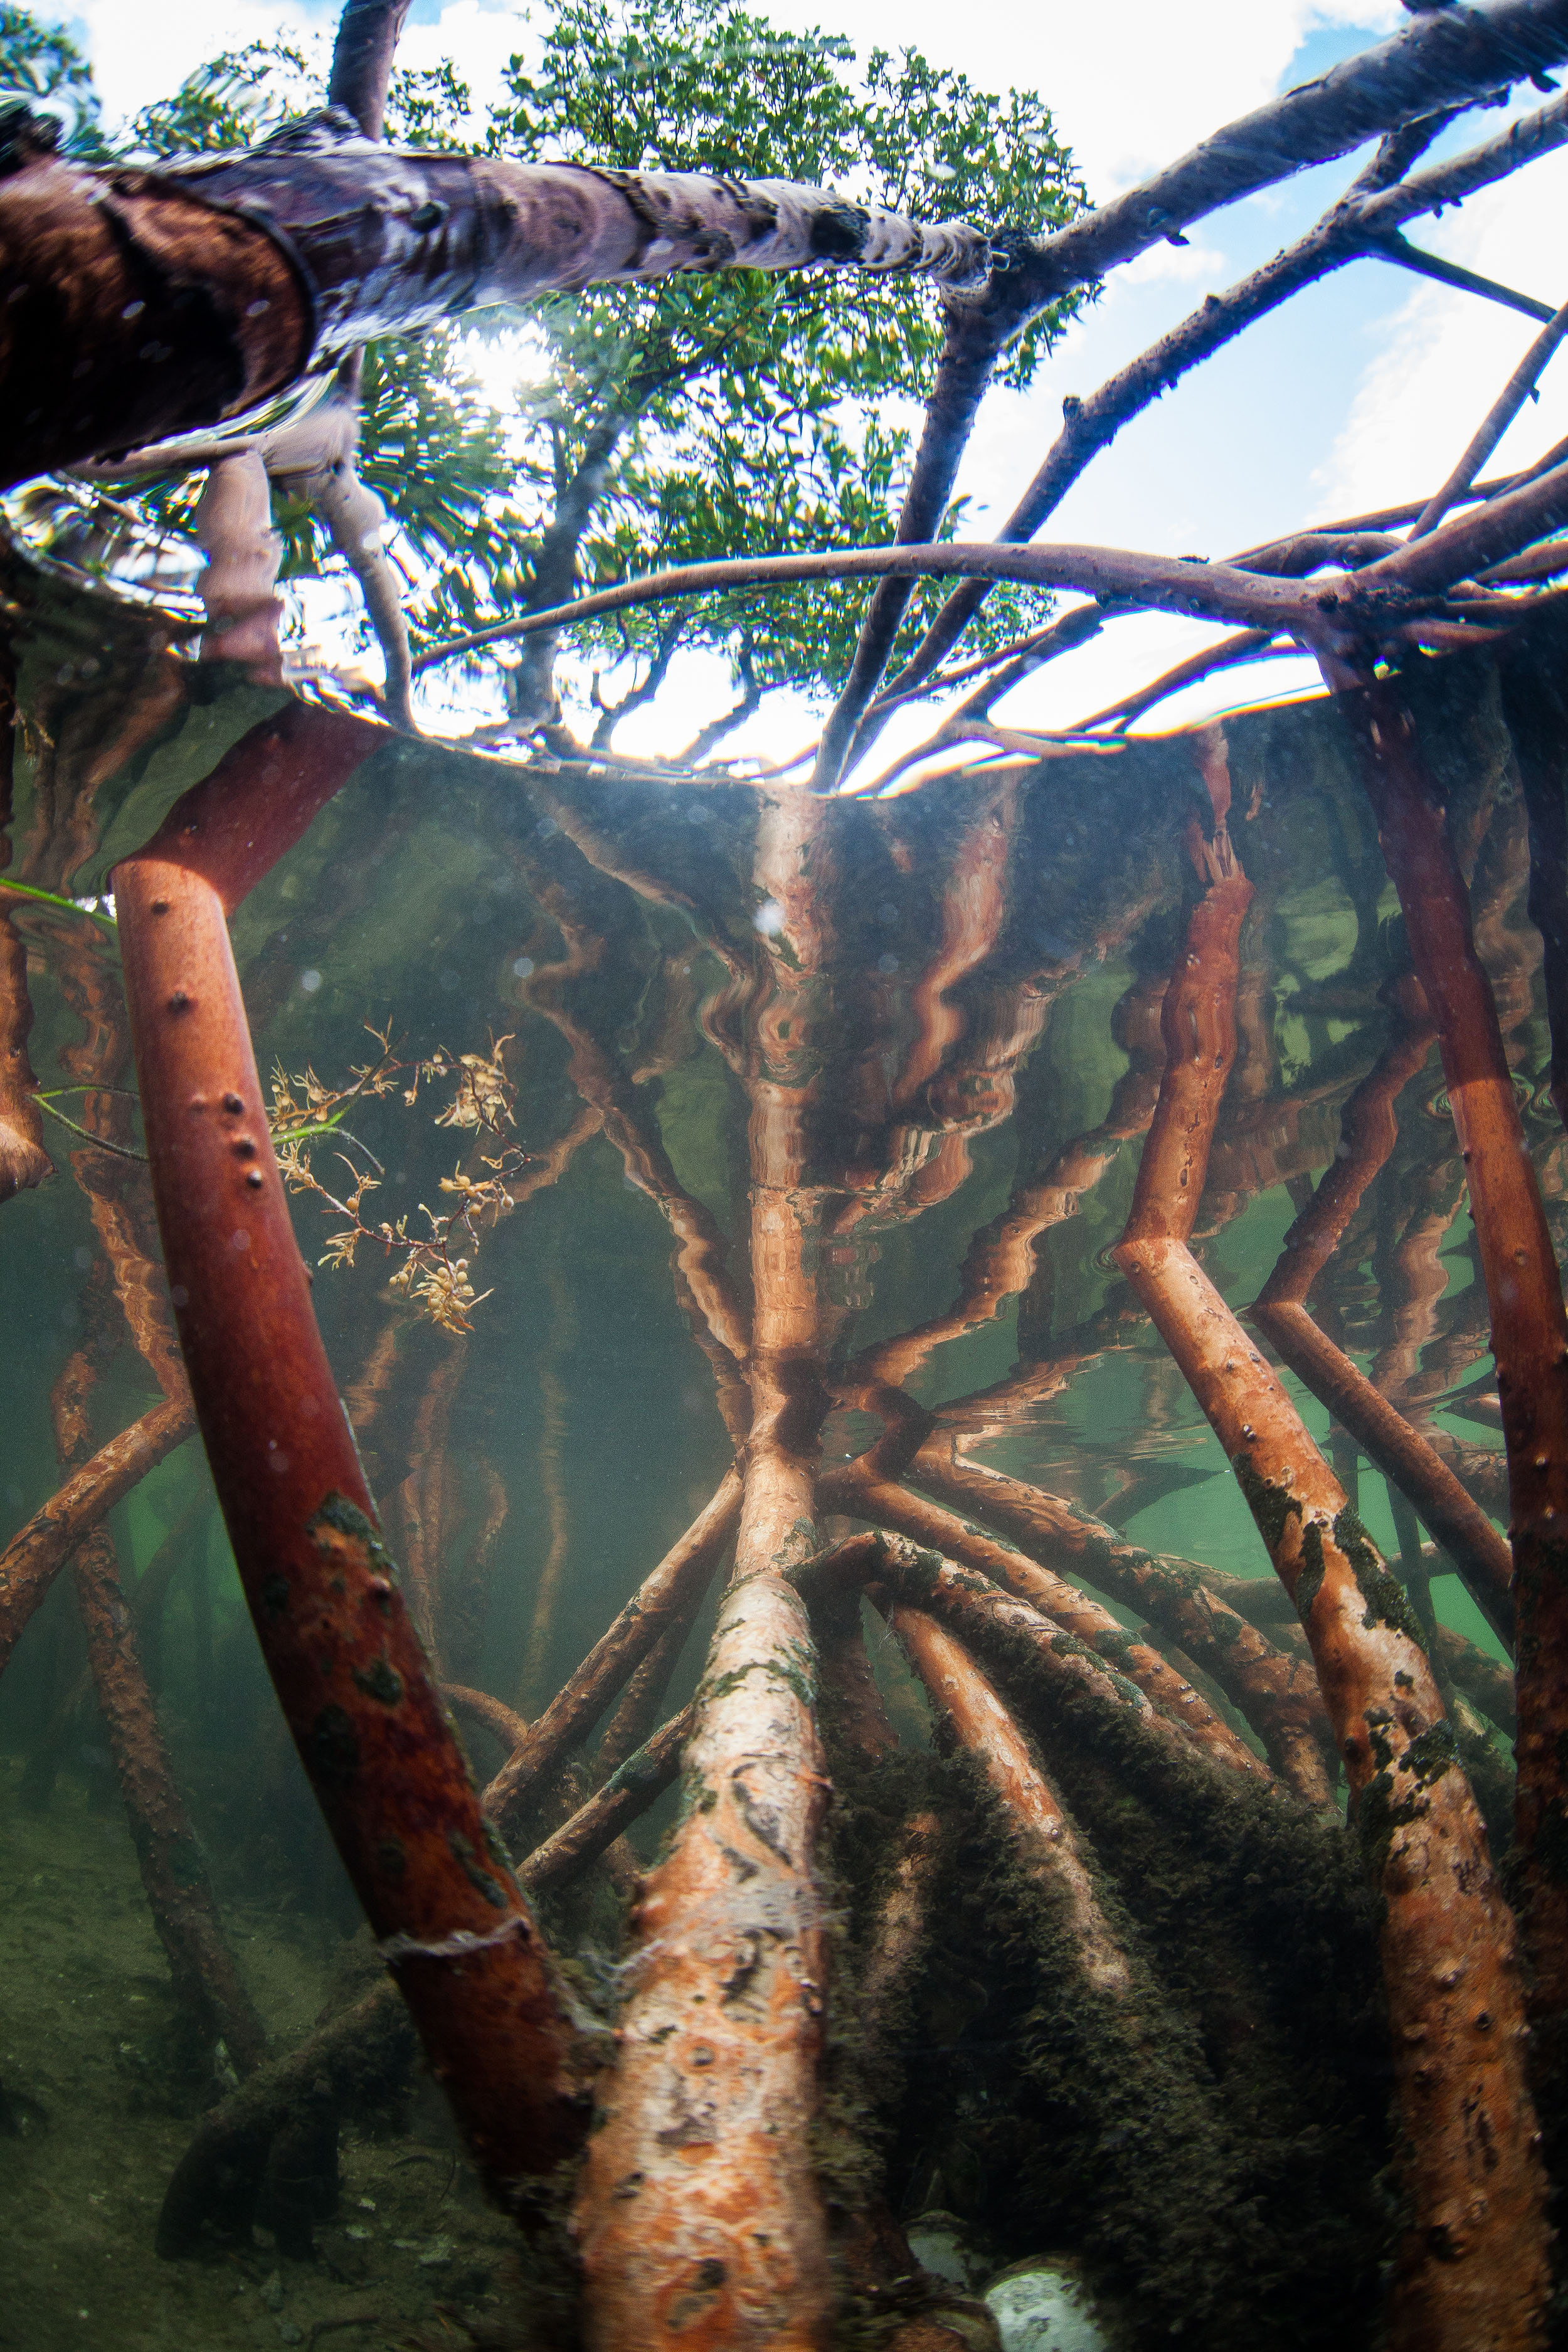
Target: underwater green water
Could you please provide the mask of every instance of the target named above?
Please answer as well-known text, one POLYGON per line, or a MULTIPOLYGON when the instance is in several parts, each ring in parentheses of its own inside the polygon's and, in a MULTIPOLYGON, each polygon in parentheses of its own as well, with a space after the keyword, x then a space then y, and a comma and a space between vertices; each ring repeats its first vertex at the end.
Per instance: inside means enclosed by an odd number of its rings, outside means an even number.
MULTIPOLYGON (((344 1090, 386 1036, 405 1073, 344 1115, 367 1220, 449 1214, 454 1171, 482 1183, 490 1131, 437 1123, 458 1097, 450 1069, 403 1098, 419 1062, 502 1049, 514 1176, 540 1175, 586 1106, 602 1117, 555 1172, 468 1243, 472 1330, 444 1332, 387 1285, 401 1254, 317 1267, 313 1297, 396 1558, 419 1549, 441 1675, 533 1717, 716 1487, 733 1454, 672 1221, 700 1210, 738 1297, 748 1297, 748 1070, 811 1071, 795 1181, 829 1202, 816 1262, 827 1372, 952 1309, 973 1243, 1076 1139, 1098 1131, 1130 1070, 1126 1010, 1171 969, 1193 887, 1184 830, 1200 803, 1191 751, 1178 740, 1136 743, 1117 758, 951 777, 889 803, 831 804, 801 871, 831 936, 808 1040, 757 1042, 758 788, 563 772, 398 741, 369 761, 238 913, 233 932, 260 1065, 344 1090)), ((191 2034, 147 1909, 68 1569, 27 1626, 1 1685, 0 2344, 34 2351, 527 2342, 531 2289, 513 2231, 484 2205, 433 2086, 419 2080, 342 2124, 341 2197, 304 2260, 258 2234, 170 2262, 153 2244, 163 2189, 229 2063, 191 2034)), ((1204 1265, 1238 1310, 1255 1297, 1339 1139, 1342 1108, 1387 1041, 1381 992, 1403 950, 1363 795, 1327 707, 1310 704, 1229 722, 1234 837, 1258 894, 1243 940, 1242 1034, 1197 1225, 1204 1265)), ((377 1969, 262 1668, 195 1438, 135 1486, 107 1520, 129 1603, 155 1562, 160 1595, 135 1627, 169 1756, 237 1965, 278 2051, 377 1969)), ((1141 1546, 1251 1580, 1272 1572, 1220 1444, 1105 1255, 1126 1219, 1140 1143, 1132 1131, 1068 1215, 1041 1230, 1027 1290, 933 1349, 908 1393, 969 1431, 973 1458, 1078 1503, 1141 1546)), ((174 663, 146 624, 73 588, 11 573, 5 583, 19 682, 9 877, 82 898, 276 698, 224 673, 174 663)), ((970 1836, 930 1978, 861 2102, 898 2218, 955 2211, 993 2271, 1031 2253, 1078 2254, 1089 2225, 1067 2195, 1019 2193, 1040 2136, 1090 2126, 1013 2096, 1041 2028, 988 1897, 992 1864, 970 1836)), ((1480 1452, 1500 1447, 1469 1222, 1435 1051, 1397 1104, 1397 1141, 1314 1297, 1353 1354, 1422 1425, 1480 1452)), ((99 1444, 158 1401, 115 1302, 94 1198, 116 1188, 147 1229, 142 1171, 46 1119, 54 1178, 0 1206, 0 1538, 10 1539, 61 1483, 51 1399, 77 1350, 97 1351, 88 1408, 99 1444)), ((1488 675, 1456 661, 1426 689, 1533 1154, 1559 1236, 1568 1150, 1551 1102, 1525 812, 1488 675)), ((32 1068, 72 1118, 137 1150, 131 1072, 111 930, 16 898, 5 902, 27 953, 32 1068)), ((622 1911, 597 1867, 542 1906, 590 1998, 611 1996, 622 1911)), ((1205 2009, 1202 1927, 1153 1896, 1138 1929, 1224 2084, 1223 2037, 1205 2009)), ((930 1710, 879 1619, 869 1652, 906 1751, 930 1748, 930 1710)), ((1374 2177, 1388 2158, 1373 2062, 1334 2114, 1374 2177)), ((1436 1615, 1493 1658, 1501 1649, 1442 1559, 1428 1561, 1436 1615)), ((850 1939, 870 1849, 864 1809, 826 1862, 850 1939)), ((825 1465, 858 1454, 879 1430, 863 1397, 839 1396, 823 1427, 825 1465)), ((1359 1464, 1359 1508, 1395 1561, 1402 1539, 1382 1476, 1359 1464)), ((1331 2295, 1272 2342, 1352 2341, 1331 2295)), ((342 1220, 301 1191, 294 1223, 312 1265, 342 1220)), ((1346 2278, 1369 2263, 1366 2179, 1347 2189, 1346 2278)), ((662 1716, 697 1687, 711 1599, 675 1666, 662 1716)), ((508 1752, 493 1732, 458 1710, 481 1780, 508 1752)), ((674 1812, 669 1792, 629 1832, 648 1861, 674 1812)), ((1304 2112, 1315 2095, 1304 2043, 1279 2060, 1304 2112)), ((354 1181, 328 1139, 310 1161, 331 1192, 354 1181)), ((1142 1865, 1105 1847, 1136 1919, 1142 1865)), ((1287 1376, 1310 1430, 1329 1449, 1328 1414, 1287 1376)), ((1152 2342, 1112 2293, 1104 2326, 1152 2342)), ((1267 2294, 1289 2298, 1288 2266, 1268 2254, 1267 2294)))

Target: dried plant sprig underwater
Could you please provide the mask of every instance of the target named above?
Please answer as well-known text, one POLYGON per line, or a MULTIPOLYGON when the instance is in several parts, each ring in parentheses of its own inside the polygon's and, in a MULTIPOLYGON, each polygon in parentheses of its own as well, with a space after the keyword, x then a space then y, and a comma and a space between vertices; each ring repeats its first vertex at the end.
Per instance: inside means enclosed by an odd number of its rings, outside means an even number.
POLYGON ((513 1036, 490 1037, 489 1052, 453 1054, 444 1045, 412 1064, 402 1060, 393 1047, 390 1030, 365 1025, 381 1050, 376 1059, 351 1069, 349 1085, 334 1090, 310 1066, 291 1075, 279 1063, 273 1073, 269 1122, 280 1171, 290 1191, 316 1194, 327 1212, 344 1220, 317 1263, 323 1266, 353 1268, 362 1242, 401 1258, 388 1286, 423 1316, 456 1337, 471 1331, 470 1311, 491 1292, 476 1293, 469 1270, 484 1223, 492 1226, 516 1204, 508 1185, 533 1158, 504 1131, 515 1128, 516 1085, 507 1075, 503 1055, 513 1036), (416 1105, 421 1086, 456 1077, 454 1097, 435 1115, 434 1125, 474 1131, 474 1150, 438 1185, 457 1204, 439 1213, 421 1201, 416 1211, 428 1222, 428 1234, 409 1231, 409 1214, 373 1222, 363 1212, 367 1195, 381 1189, 386 1170, 342 1122, 354 1101, 384 1098, 400 1090, 405 1107, 416 1105), (311 1149, 330 1138, 352 1146, 364 1164, 340 1150, 335 1155, 353 1181, 339 1192, 329 1188, 312 1166, 311 1149), (486 1139, 497 1147, 492 1154, 481 1149, 486 1139))

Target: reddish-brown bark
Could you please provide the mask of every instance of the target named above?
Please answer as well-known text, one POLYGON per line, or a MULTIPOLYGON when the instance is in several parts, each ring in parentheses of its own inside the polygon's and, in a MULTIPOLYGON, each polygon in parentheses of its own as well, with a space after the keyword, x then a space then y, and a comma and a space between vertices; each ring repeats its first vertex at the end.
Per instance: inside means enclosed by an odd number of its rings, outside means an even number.
POLYGON ((0 1557, 0 1668, 4 1667, 27 1622, 47 1593, 52 1579, 74 1549, 134 1486, 193 1433, 195 1415, 187 1399, 163 1402, 99 1449, 23 1527, 0 1557))
POLYGON ((1395 1142, 1394 1102, 1427 1059, 1435 1031, 1416 982, 1406 982, 1395 1036, 1344 1107, 1341 1150, 1321 1179, 1310 1207, 1290 1230, 1276 1268, 1248 1313, 1288 1365, 1405 1496, 1454 1560, 1496 1630, 1507 1640, 1512 1634, 1512 1564, 1507 1544, 1434 1450, 1310 1316, 1306 1305, 1311 1287, 1395 1142))
POLYGON ((1557 2045, 1568 2010, 1568 1324, 1562 1286, 1487 977, 1474 949, 1467 892, 1415 725, 1396 684, 1363 687, 1341 698, 1361 751, 1386 863, 1399 895, 1412 961, 1436 1024, 1448 1098, 1461 1150, 1490 1312, 1509 1471, 1519 1708, 1517 1826, 1525 1888, 1524 1932, 1533 1974, 1532 2008, 1538 2025, 1552 2029, 1543 2057, 1553 2073, 1562 2065, 1557 2045))
POLYGON ((1163 1014, 1170 1055, 1126 1233, 1113 1254, 1158 1328, 1234 1465, 1274 1564, 1304 1622, 1384 1909, 1382 1947, 1412 2216, 1402 2241, 1388 2333, 1398 2352, 1473 2352, 1474 2346, 1543 2347, 1550 2288, 1544 2177, 1524 2067, 1525 2023, 1512 1919, 1493 1877, 1486 1841, 1403 1590, 1384 1565, 1282 1389, 1189 1250, 1215 1115, 1236 1045, 1232 1011, 1239 928, 1250 893, 1225 846, 1209 863, 1210 886, 1194 909, 1163 1014))
POLYGON ((0 897, 0 1202, 45 1181, 54 1171, 42 1139, 42 1117, 34 1100, 38 1085, 28 1057, 26 1041, 34 1019, 27 986, 26 948, 16 931, 9 909, 0 897))
POLYGON ((153 843, 116 868, 115 882, 140 1087, 166 1264, 204 1440, 264 1655, 328 1823, 487 2182, 503 2201, 574 2147, 585 2125, 574 2035, 547 1955, 502 1851, 488 1834, 464 1758, 430 1677, 378 1535, 350 1429, 321 1345, 271 1145, 225 919, 375 745, 378 730, 292 706, 255 730, 174 810, 153 843))

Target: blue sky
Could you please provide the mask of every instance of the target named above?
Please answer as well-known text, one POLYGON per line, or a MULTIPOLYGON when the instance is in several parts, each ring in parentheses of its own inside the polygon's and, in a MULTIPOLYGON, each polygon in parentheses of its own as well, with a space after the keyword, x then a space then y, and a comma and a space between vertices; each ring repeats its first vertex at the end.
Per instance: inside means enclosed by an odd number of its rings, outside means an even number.
MULTIPOLYGON (((1352 507, 1426 493, 1446 473, 1535 330, 1528 319, 1365 261, 1309 291, 1244 337, 1124 432, 1047 526, 1050 537, 1215 556, 1352 507)), ((1222 122, 1409 22, 1394 0, 1103 0, 1089 10, 1077 0, 984 0, 965 10, 921 0, 777 0, 768 13, 795 26, 823 22, 866 47, 911 42, 993 88, 1012 81, 1044 94, 1100 199, 1153 170, 1222 122)), ((1026 396, 993 395, 961 478, 978 537, 1004 514, 1057 432, 1064 394, 1084 394, 1193 308, 1300 234, 1354 172, 1351 162, 1316 171, 1200 225, 1186 249, 1163 247, 1112 278, 1101 301, 1069 332, 1026 396)), ((110 112, 134 110, 220 47, 272 31, 330 33, 336 7, 292 0, 79 0, 76 28, 93 57, 110 112)), ((1564 295, 1557 225, 1568 213, 1568 157, 1558 156, 1436 224, 1417 224, 1413 238, 1554 304, 1564 295)), ((1206 634, 1194 625, 1153 616, 1126 623, 1018 692, 1003 714, 1015 724, 1061 725, 1167 666, 1206 634)), ((422 65, 449 54, 482 93, 528 36, 526 13, 485 0, 415 0, 404 52, 422 65)), ((694 656, 620 738, 624 749, 665 749, 724 692, 716 666, 694 656)), ((1521 464, 1568 430, 1568 357, 1499 453, 1521 464)), ((748 740, 772 751, 798 740, 810 721, 804 709, 764 711, 748 740)), ((1447 138, 1449 147, 1492 135, 1501 118, 1477 112, 1447 138)), ((1164 709, 1152 726, 1198 716, 1199 701, 1164 709)))

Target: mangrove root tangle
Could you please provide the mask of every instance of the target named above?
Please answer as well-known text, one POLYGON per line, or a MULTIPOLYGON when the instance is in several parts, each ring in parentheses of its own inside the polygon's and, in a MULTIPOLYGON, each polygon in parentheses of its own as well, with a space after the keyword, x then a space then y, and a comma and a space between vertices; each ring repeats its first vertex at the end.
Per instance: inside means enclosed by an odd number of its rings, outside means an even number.
POLYGON ((1114 1252, 1230 1458, 1276 1569, 1303 1622, 1350 1785, 1361 1840, 1385 1901, 1382 1947, 1412 2209, 1389 2315, 1390 2342, 1411 2352, 1543 2344, 1548 2286, 1545 2184, 1524 2070, 1525 2028, 1511 1916, 1493 1877, 1485 1836, 1403 1588, 1386 1569, 1283 1391, 1189 1250, 1219 1105, 1236 1049, 1234 1007, 1239 933, 1252 894, 1226 832, 1228 780, 1209 766, 1215 833, 1199 854, 1209 885, 1194 907, 1163 1014, 1169 1057, 1125 1234, 1114 1252))

